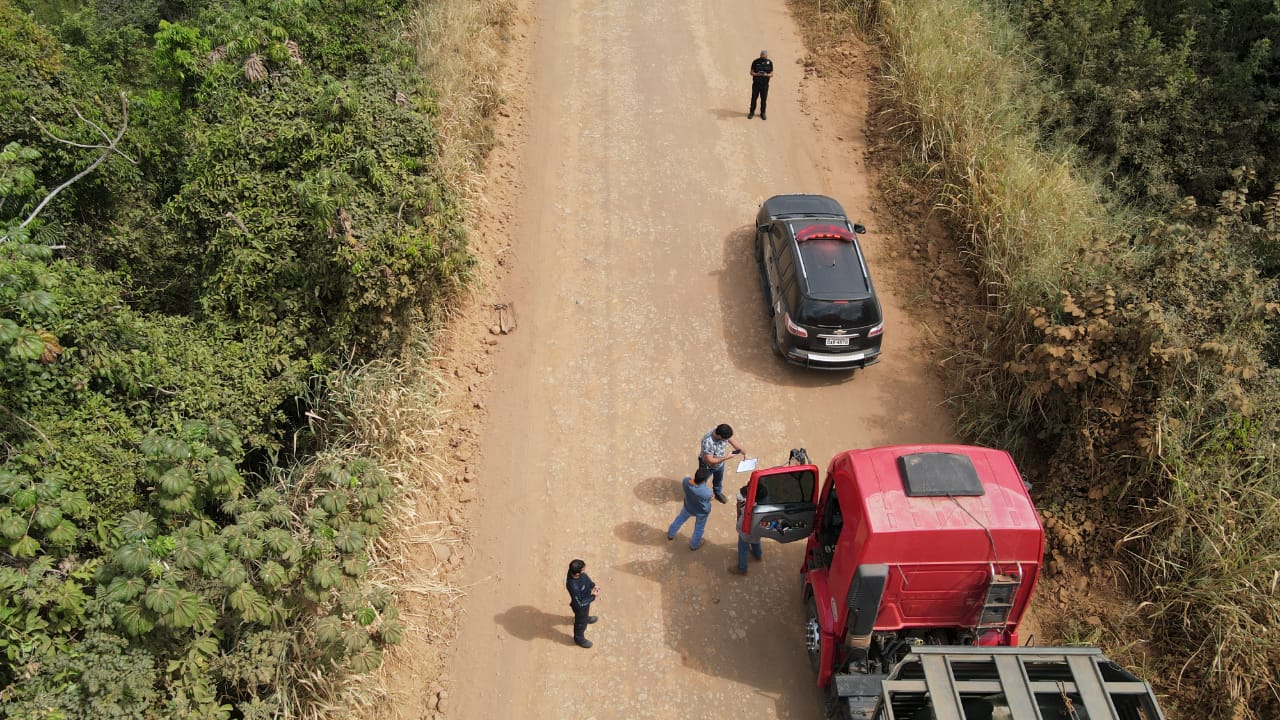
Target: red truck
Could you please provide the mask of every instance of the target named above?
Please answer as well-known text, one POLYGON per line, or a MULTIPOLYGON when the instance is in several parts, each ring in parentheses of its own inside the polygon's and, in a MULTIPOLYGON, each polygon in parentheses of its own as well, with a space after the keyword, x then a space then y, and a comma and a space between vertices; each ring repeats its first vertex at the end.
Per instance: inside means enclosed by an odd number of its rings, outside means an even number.
POLYGON ((1094 649, 1019 647, 1018 626, 1026 611, 1041 569, 1045 535, 1024 479, 1006 451, 958 445, 912 445, 845 451, 831 459, 824 484, 803 449, 792 451, 791 464, 754 472, 747 486, 739 531, 757 540, 808 541, 801 571, 807 615, 803 635, 819 688, 826 692, 830 718, 887 720, 1164 720, 1150 687, 1094 649))

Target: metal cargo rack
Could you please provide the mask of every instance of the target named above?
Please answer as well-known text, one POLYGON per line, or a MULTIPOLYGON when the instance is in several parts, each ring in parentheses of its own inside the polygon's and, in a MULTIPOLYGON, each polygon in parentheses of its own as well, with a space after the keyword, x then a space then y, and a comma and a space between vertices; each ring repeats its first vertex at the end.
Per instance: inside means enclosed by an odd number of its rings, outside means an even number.
POLYGON ((913 649, 887 676, 838 675, 834 682, 839 707, 837 717, 882 720, 1139 720, 1164 720, 1151 686, 1104 656, 1098 648, 978 647, 921 646, 913 649))

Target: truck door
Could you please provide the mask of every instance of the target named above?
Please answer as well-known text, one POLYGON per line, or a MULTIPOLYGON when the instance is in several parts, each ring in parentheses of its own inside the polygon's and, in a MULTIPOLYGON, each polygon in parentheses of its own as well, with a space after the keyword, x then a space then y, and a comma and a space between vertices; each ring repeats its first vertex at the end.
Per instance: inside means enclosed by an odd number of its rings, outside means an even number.
POLYGON ((753 472, 746 488, 744 505, 741 510, 739 530, 756 540, 767 539, 787 543, 806 538, 814 531, 818 469, 815 465, 790 465, 753 472))

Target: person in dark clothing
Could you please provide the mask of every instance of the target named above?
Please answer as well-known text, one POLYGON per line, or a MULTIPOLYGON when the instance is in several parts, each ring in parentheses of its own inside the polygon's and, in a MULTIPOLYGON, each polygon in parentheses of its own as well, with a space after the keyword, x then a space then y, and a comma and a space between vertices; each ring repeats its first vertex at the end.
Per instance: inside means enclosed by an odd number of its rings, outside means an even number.
POLYGON ((569 565, 566 580, 566 588, 570 597, 570 606, 574 613, 574 642, 581 648, 591 648, 593 643, 585 638, 585 630, 587 625, 597 622, 598 618, 589 614, 590 605, 599 594, 599 588, 584 571, 585 563, 582 559, 573 559, 569 565))
POLYGON ((762 50, 759 57, 751 63, 750 72, 752 79, 752 90, 748 120, 754 117, 756 105, 758 98, 760 105, 760 116, 762 120, 767 120, 766 109, 769 86, 769 82, 774 72, 773 63, 768 57, 768 51, 762 50))

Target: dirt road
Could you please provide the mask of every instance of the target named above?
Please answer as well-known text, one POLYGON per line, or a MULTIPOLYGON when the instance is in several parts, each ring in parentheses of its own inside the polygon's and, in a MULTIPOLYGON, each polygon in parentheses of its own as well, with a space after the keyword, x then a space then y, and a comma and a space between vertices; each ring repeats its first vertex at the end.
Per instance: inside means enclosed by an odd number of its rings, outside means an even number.
MULTIPOLYGON (((735 561, 732 505, 714 505, 705 547, 690 552, 687 527, 674 543, 663 532, 679 507, 679 478, 693 470, 700 435, 719 422, 730 422, 744 446, 765 465, 783 462, 792 446, 805 446, 821 465, 835 451, 857 446, 951 439, 940 393, 890 272, 886 249, 902 241, 887 234, 874 213, 863 163, 864 87, 802 79, 804 48, 783 0, 682 1, 540 0, 534 7, 523 144, 514 172, 524 191, 508 222, 514 261, 502 293, 519 308, 519 330, 503 339, 491 376, 466 585, 469 595, 452 665, 452 718, 821 718, 821 705, 802 644, 798 575, 801 546, 766 545, 764 560, 744 579, 727 573, 735 561), (852 376, 809 373, 784 366, 770 353, 749 225, 762 199, 785 191, 831 194, 870 229, 866 242, 887 315, 884 363, 852 376), (601 589, 591 651, 574 647, 563 577, 572 557, 582 557, 601 589), (750 62, 764 48, 776 64, 767 121, 746 119, 750 62)), ((745 476, 728 475, 725 489, 735 491, 745 476)))

